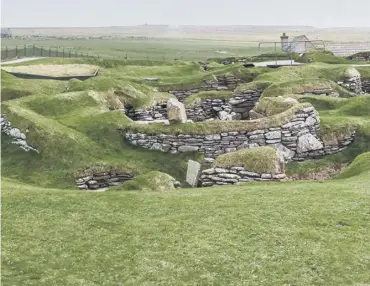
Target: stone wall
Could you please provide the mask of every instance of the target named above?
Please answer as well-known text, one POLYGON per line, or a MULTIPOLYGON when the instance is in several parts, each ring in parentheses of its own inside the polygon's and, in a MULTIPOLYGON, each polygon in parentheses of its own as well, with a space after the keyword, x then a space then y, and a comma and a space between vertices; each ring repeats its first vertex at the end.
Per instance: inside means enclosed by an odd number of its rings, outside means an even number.
POLYGON ((241 183, 245 182, 260 181, 282 181, 286 180, 286 175, 283 173, 279 174, 261 173, 250 172, 243 167, 234 166, 230 168, 213 168, 207 169, 202 171, 198 184, 198 186, 203 187, 218 185, 224 185, 241 183))
POLYGON ((79 177, 75 180, 77 187, 82 190, 88 190, 86 189, 95 190, 118 185, 133 178, 133 175, 127 173, 119 172, 95 172, 83 175, 79 177))
POLYGON ((167 119, 167 102, 159 102, 152 106, 147 109, 135 109, 130 105, 125 105, 125 114, 130 118, 135 121, 147 121, 160 120, 167 119))
POLYGON ((11 126, 11 122, 8 121, 6 117, 2 114, 0 118, 1 122, 1 132, 2 132, 9 136, 12 140, 12 144, 20 145, 19 146, 20 148, 28 152, 29 151, 33 151, 38 153, 40 152, 27 143, 26 135, 19 130, 18 128, 14 128, 11 126))
POLYGON ((364 93, 366 93, 370 94, 370 79, 368 80, 362 80, 362 89, 364 93))
MULTIPOLYGON (((249 119, 249 111, 252 110, 257 103, 261 95, 262 91, 249 90, 228 99, 206 99, 193 107, 186 108, 187 118, 195 122, 203 121, 211 119, 230 120, 249 119)), ((150 121, 167 119, 167 102, 162 102, 154 105, 147 109, 134 109, 132 106, 126 105, 125 110, 126 115, 135 121, 150 121)))
POLYGON ((319 126, 320 120, 317 111, 312 107, 307 107, 296 112, 292 119, 288 120, 281 126, 274 126, 269 128, 247 132, 248 131, 232 131, 206 135, 198 134, 200 135, 180 134, 176 135, 135 133, 129 130, 123 131, 125 137, 130 143, 147 149, 158 150, 172 153, 197 151, 204 153, 206 162, 213 162, 216 157, 222 154, 232 152, 244 148, 250 148, 268 145, 273 145, 279 148, 284 154, 285 160, 302 160, 310 158, 316 158, 341 151, 354 140, 354 134, 349 135, 337 140, 335 144, 325 145, 321 138, 318 137, 319 126))
POLYGON ((198 93, 202 91, 209 91, 214 90, 218 91, 223 90, 234 90, 240 81, 242 80, 238 79, 231 75, 225 75, 221 76, 217 76, 214 80, 208 80, 204 81, 202 85, 200 87, 191 89, 186 89, 173 90, 169 91, 169 93, 174 95, 180 102, 184 102, 187 97, 193 94, 198 93))
POLYGON ((331 88, 323 88, 319 89, 314 89, 306 91, 303 93, 300 94, 304 95, 317 95, 333 97, 339 97, 339 93, 334 90, 331 88))

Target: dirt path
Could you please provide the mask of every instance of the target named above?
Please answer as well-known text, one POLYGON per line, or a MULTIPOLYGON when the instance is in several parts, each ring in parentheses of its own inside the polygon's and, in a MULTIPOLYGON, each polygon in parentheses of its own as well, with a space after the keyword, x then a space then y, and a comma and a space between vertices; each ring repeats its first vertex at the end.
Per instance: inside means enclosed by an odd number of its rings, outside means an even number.
POLYGON ((41 59, 45 57, 33 57, 31 58, 24 58, 13 60, 1 62, 1 66, 2 65, 14 64, 19 63, 25 62, 41 59))

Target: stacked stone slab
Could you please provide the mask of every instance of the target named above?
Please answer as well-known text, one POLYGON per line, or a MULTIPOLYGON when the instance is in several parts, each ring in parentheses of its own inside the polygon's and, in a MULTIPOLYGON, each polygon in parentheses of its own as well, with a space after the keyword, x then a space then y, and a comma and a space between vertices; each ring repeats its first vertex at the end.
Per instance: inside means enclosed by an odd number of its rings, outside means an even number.
POLYGON ((26 135, 23 133, 17 128, 13 128, 11 124, 3 114, 2 114, 0 118, 1 122, 1 132, 5 133, 7 135, 12 139, 11 143, 17 145, 22 149, 25 151, 33 151, 37 153, 39 153, 40 152, 26 142, 26 135))
POLYGON ((370 79, 363 79, 362 82, 362 89, 364 93, 370 94, 370 79))
POLYGON ((92 173, 89 175, 78 177, 75 181, 78 188, 82 190, 88 189, 93 190, 119 185, 126 181, 133 179, 133 175, 127 173, 117 172, 95 172, 97 173, 92 173))
POLYGON ((314 88, 316 89, 309 90, 302 93, 300 94, 305 95, 317 95, 333 97, 339 97, 339 93, 334 90, 331 88, 324 88, 318 89, 320 88, 314 88))
MULTIPOLYGON (((193 107, 186 108, 187 118, 197 122, 213 119, 226 120, 232 120, 249 119, 249 113, 257 103, 261 95, 262 91, 260 90, 248 90, 237 95, 236 93, 232 98, 225 99, 206 99, 193 107)), ((150 121, 167 119, 167 103, 163 102, 154 105, 147 109, 133 109, 132 106, 126 106, 126 110, 125 112, 127 116, 136 121, 150 121)))
POLYGON ((266 173, 261 173, 251 172, 247 170, 243 167, 234 166, 229 168, 212 168, 201 171, 201 176, 199 182, 199 186, 204 187, 219 185, 224 185, 242 183, 246 182, 261 181, 281 181, 286 180, 286 175, 283 173, 276 174, 266 173))
POLYGON ((147 109, 136 109, 131 105, 126 105, 125 108, 125 114, 130 118, 135 121, 147 121, 160 120, 167 119, 167 102, 160 102, 153 105, 147 109))
POLYGON ((301 160, 320 157, 341 151, 354 140, 354 133, 339 139, 333 144, 326 146, 322 139, 318 135, 320 120, 317 111, 312 107, 307 107, 295 112, 294 116, 286 121, 284 125, 251 131, 235 131, 223 132, 212 134, 200 134, 196 135, 188 134, 178 134, 174 135, 166 134, 148 134, 130 131, 131 130, 123 130, 125 138, 132 144, 148 149, 158 150, 171 153, 192 152, 198 151, 204 153, 206 162, 213 162, 216 157, 222 154, 232 152, 244 148, 250 148, 268 145, 278 146, 285 151, 288 160, 301 160))

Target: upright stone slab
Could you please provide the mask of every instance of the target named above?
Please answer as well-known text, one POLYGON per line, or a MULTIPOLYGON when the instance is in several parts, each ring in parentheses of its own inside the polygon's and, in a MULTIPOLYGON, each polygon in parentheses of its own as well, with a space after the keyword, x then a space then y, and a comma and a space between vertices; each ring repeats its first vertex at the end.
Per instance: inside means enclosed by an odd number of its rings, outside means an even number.
POLYGON ((186 178, 186 182, 193 187, 197 187, 201 169, 201 164, 195 161, 191 160, 189 160, 188 163, 187 174, 186 178))
POLYGON ((179 102, 176 98, 172 98, 168 100, 167 105, 167 114, 170 124, 179 123, 186 123, 187 121, 186 111, 183 103, 179 102))

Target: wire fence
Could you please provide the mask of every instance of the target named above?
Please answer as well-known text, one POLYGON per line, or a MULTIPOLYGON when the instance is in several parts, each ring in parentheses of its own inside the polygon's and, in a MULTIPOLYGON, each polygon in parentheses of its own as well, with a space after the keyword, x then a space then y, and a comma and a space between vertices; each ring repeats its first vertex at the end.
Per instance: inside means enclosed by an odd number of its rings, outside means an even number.
POLYGON ((1 48, 1 61, 23 58, 28 57, 51 57, 72 58, 98 58, 100 55, 94 55, 89 51, 85 51, 85 52, 72 49, 73 48, 53 47, 47 47, 32 45, 26 45, 22 46, 9 47, 7 46, 1 48))

